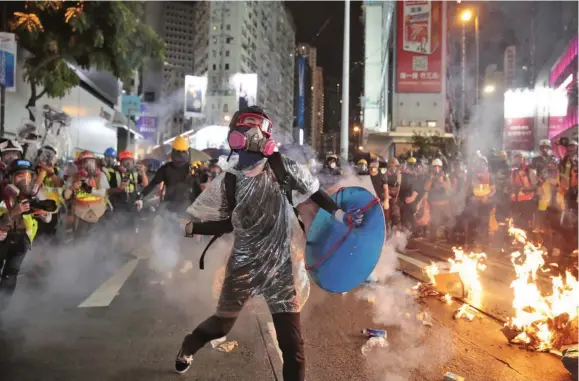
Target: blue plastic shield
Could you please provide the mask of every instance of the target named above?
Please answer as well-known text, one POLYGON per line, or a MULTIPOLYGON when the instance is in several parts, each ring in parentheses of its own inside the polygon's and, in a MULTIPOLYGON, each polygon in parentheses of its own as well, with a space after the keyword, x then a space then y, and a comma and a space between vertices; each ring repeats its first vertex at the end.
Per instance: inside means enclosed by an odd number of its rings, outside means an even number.
MULTIPOLYGON (((350 291, 366 280, 375 267, 379 259, 385 239, 385 226, 383 210, 379 202, 370 207, 365 211, 362 225, 354 228, 347 234, 349 228, 337 220, 325 210, 320 209, 316 215, 308 232, 306 248, 306 263, 315 282, 324 290, 335 293, 341 293, 350 291), (321 259, 331 251, 325 260, 321 259)), ((360 187, 343 188, 331 196, 342 210, 363 209, 376 198, 369 191, 360 187)))

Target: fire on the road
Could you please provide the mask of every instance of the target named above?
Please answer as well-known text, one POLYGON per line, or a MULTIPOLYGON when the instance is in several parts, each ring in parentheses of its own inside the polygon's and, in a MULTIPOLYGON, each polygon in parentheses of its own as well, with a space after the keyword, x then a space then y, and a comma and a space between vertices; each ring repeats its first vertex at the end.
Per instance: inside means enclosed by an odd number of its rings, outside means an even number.
POLYGON ((564 345, 578 343, 578 334, 579 284, 577 280, 568 270, 564 276, 550 276, 550 294, 542 293, 537 284, 538 273, 544 270, 546 252, 543 247, 534 244, 528 240, 525 231, 511 226, 508 233, 516 240, 524 245, 522 252, 518 251, 511 254, 511 260, 516 273, 516 279, 511 283, 514 293, 513 307, 514 315, 505 325, 516 334, 512 342, 525 344, 528 348, 542 351, 554 348, 559 349, 564 345))

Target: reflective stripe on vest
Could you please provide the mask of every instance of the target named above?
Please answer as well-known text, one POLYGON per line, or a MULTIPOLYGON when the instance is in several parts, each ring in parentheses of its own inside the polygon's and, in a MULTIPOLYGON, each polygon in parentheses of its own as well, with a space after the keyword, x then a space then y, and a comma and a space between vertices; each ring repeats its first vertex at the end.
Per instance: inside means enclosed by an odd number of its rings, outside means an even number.
MULTIPOLYGON (((511 178, 514 184, 519 185, 521 189, 527 188, 531 188, 531 184, 526 170, 517 170, 512 172, 511 178)), ((528 192, 526 193, 519 190, 518 194, 515 193, 511 194, 511 201, 515 202, 522 201, 531 201, 534 197, 534 191, 528 192)))
MULTIPOLYGON (((138 174, 135 172, 133 172, 129 174, 129 182, 128 191, 126 187, 125 190, 128 193, 133 193, 136 191, 136 187, 138 178, 138 174)), ((116 178, 117 182, 117 186, 118 186, 122 183, 122 179, 121 175, 119 171, 115 171, 116 178)))

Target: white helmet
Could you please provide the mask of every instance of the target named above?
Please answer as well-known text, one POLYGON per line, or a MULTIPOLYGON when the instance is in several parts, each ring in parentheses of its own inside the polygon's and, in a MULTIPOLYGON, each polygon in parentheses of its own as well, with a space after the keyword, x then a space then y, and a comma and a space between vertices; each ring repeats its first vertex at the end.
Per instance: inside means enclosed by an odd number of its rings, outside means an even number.
POLYGON ((22 154, 23 153, 23 149, 21 145, 17 141, 13 140, 7 140, 1 143, 0 144, 0 153, 15 151, 16 151, 22 154))
POLYGON ((440 160, 442 159, 437 158, 432 161, 431 166, 437 166, 442 167, 443 165, 442 161, 440 160))
POLYGON ((571 140, 568 144, 569 146, 572 145, 578 146, 578 142, 575 140, 571 140))
POLYGON ((539 146, 541 147, 545 146, 549 147, 553 146, 551 144, 551 141, 547 139, 542 139, 540 142, 539 146))

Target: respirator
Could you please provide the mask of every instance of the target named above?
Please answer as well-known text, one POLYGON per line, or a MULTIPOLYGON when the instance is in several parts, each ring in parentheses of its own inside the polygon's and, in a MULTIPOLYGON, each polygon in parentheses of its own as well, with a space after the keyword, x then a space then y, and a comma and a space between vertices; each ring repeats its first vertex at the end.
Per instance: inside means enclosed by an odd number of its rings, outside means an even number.
POLYGON ((239 151, 247 151, 261 153, 265 156, 269 156, 273 154, 276 146, 275 142, 270 138, 272 125, 271 121, 263 115, 252 113, 242 113, 238 116, 234 125, 230 130, 228 137, 228 142, 232 150, 239 151))

